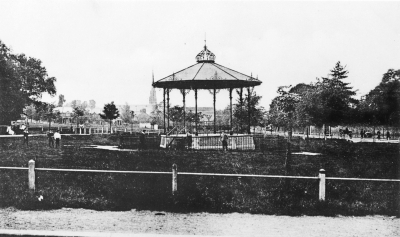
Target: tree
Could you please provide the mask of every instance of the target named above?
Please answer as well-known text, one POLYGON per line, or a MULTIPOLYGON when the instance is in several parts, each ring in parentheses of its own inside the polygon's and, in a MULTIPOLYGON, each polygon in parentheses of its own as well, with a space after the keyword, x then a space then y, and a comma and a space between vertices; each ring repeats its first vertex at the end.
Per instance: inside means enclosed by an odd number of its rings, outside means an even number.
POLYGON ((25 106, 33 104, 37 105, 41 103, 40 101, 42 94, 46 92, 52 96, 56 93, 56 89, 54 83, 57 80, 53 77, 48 77, 46 69, 41 65, 41 61, 35 58, 27 57, 23 54, 13 54, 7 46, 0 41, 0 124, 8 124, 12 120, 18 119, 23 112, 25 106))
POLYGON ((229 105, 224 108, 226 109, 221 110, 217 110, 216 113, 217 119, 217 123, 221 126, 225 126, 225 127, 230 125, 230 107, 229 105))
POLYGON ((296 111, 296 107, 300 99, 299 95, 295 93, 291 92, 291 86, 283 86, 278 88, 279 95, 273 100, 270 106, 270 114, 272 121, 277 121, 281 126, 285 126, 288 130, 286 159, 285 163, 286 173, 289 174, 291 173, 291 147, 292 129, 294 124, 296 120, 295 115, 296 111))
POLYGON ((174 123, 174 126, 183 122, 183 116, 184 108, 181 106, 177 106, 177 105, 169 109, 169 116, 170 120, 174 123))
POLYGON ((236 104, 234 104, 233 113, 233 123, 235 128, 241 132, 243 132, 247 129, 243 129, 242 124, 249 124, 249 113, 250 115, 250 126, 257 126, 262 124, 263 118, 266 113, 264 107, 260 106, 259 103, 262 97, 262 96, 257 95, 255 91, 250 91, 250 112, 249 109, 249 101, 248 97, 241 102, 239 97, 236 104))
POLYGON ((121 116, 120 116, 123 122, 125 123, 132 124, 133 122, 133 120, 135 115, 134 111, 132 111, 131 112, 130 107, 127 103, 121 107, 121 116))
MULTIPOLYGON (((299 126, 312 125, 321 126, 325 127, 325 125, 336 126, 340 124, 348 124, 355 123, 357 120, 355 113, 354 108, 358 101, 352 97, 356 94, 349 85, 350 84, 342 81, 347 78, 348 71, 338 61, 327 78, 323 77, 321 79, 317 78, 317 83, 305 84, 301 83, 291 88, 289 92, 296 94, 299 98, 298 102, 296 102, 295 109, 292 113, 292 119, 291 124, 299 126)), ((272 120, 274 123, 281 126, 287 124, 284 118, 280 118, 281 114, 277 111, 271 110, 272 120)), ((272 103, 271 105, 271 109, 277 108, 272 103)))
POLYGON ((313 117, 320 119, 315 119, 315 121, 326 125, 335 126, 340 124, 349 123, 353 123, 352 119, 349 115, 351 114, 351 108, 358 102, 352 97, 356 94, 349 85, 350 84, 342 81, 347 78, 348 71, 341 65, 339 61, 331 71, 330 78, 323 78, 316 83, 316 89, 315 94, 316 98, 315 102, 319 103, 318 108, 313 117))
POLYGON ((150 115, 151 115, 152 119, 151 120, 151 124, 153 125, 158 124, 158 125, 162 124, 163 115, 162 111, 158 109, 158 107, 157 105, 153 111, 152 111, 150 115))
POLYGON ((357 112, 361 114, 361 122, 372 125, 400 126, 400 70, 389 69, 383 76, 382 80, 378 86, 377 86, 366 95, 364 100, 362 100, 357 108, 357 112))
POLYGON ((42 66, 42 62, 38 59, 28 57, 23 54, 13 54, 7 46, 0 41, 0 82, 1 86, 0 97, 0 123, 6 124, 13 120, 20 118, 20 114, 22 114, 25 107, 32 104, 39 105, 41 104, 40 100, 43 93, 47 93, 52 96, 56 94, 56 89, 54 83, 57 80, 53 77, 49 77, 47 73, 46 68, 42 66))
POLYGON ((96 107, 96 103, 95 100, 89 100, 89 107, 90 109, 94 109, 96 107))
POLYGON ((36 109, 34 105, 32 104, 30 105, 25 107, 24 112, 25 116, 26 114, 27 119, 31 119, 31 123, 32 121, 32 120, 36 112, 36 109))
MULTIPOLYGON (((314 114, 322 108, 318 108, 318 106, 322 106, 319 103, 315 85, 309 84, 300 83, 289 90, 290 93, 294 93, 298 96, 298 100, 296 102, 294 114, 294 120, 292 124, 299 127, 321 124, 323 122, 318 120, 321 118, 314 114)), ((308 128, 307 130, 307 139, 308 137, 308 128)))
POLYGON ((86 111, 82 108, 78 106, 76 107, 74 107, 73 110, 73 117, 76 118, 77 125, 76 134, 78 131, 80 117, 84 116, 85 112, 86 111))
POLYGON ((62 94, 60 94, 59 97, 58 107, 62 107, 65 101, 66 101, 64 95, 62 94))
POLYGON ((47 103, 43 105, 43 109, 44 113, 43 114, 43 118, 49 122, 49 132, 51 128, 51 122, 55 120, 60 117, 60 112, 56 111, 54 111, 55 105, 53 104, 47 104, 47 103))
POLYGON ((119 117, 119 113, 118 109, 115 105, 113 101, 111 103, 107 104, 106 103, 103 110, 103 114, 99 114, 102 119, 109 120, 110 126, 110 132, 111 134, 111 130, 112 120, 113 120, 119 117))

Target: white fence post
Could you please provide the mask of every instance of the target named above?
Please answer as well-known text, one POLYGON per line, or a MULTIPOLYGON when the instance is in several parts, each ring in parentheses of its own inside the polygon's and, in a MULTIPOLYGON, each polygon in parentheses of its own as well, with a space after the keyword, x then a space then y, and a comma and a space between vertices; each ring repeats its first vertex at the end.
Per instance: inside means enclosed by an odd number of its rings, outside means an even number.
POLYGON ((321 201, 325 201, 325 196, 326 184, 325 186, 326 180, 325 175, 325 171, 324 169, 320 169, 319 172, 319 200, 321 201))
POLYGON ((178 165, 174 164, 172 166, 172 194, 174 195, 177 191, 177 166, 178 165))
POLYGON ((29 160, 28 165, 29 169, 28 170, 29 189, 33 191, 35 190, 35 161, 33 160, 29 160))

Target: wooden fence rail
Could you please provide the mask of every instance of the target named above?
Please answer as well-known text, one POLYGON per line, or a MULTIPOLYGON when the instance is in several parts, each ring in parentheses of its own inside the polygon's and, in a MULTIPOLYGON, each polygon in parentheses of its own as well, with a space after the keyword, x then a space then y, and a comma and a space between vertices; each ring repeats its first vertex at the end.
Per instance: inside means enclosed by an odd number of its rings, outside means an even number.
POLYGON ((310 179, 319 180, 319 201, 325 201, 326 180, 335 180, 358 181, 369 181, 392 182, 400 182, 400 179, 380 179, 358 178, 325 177, 325 169, 320 169, 318 177, 310 176, 293 176, 271 175, 242 174, 232 174, 210 173, 178 172, 176 163, 172 165, 172 172, 148 171, 131 171, 109 170, 102 170, 80 169, 66 169, 44 168, 35 168, 35 161, 31 159, 28 163, 28 167, 0 167, 0 169, 13 170, 28 170, 28 184, 30 190, 35 191, 35 171, 46 171, 69 172, 80 172, 103 173, 133 174, 167 174, 172 175, 172 194, 176 193, 178 189, 178 175, 186 175, 209 176, 239 177, 264 178, 274 178, 303 179, 310 179))

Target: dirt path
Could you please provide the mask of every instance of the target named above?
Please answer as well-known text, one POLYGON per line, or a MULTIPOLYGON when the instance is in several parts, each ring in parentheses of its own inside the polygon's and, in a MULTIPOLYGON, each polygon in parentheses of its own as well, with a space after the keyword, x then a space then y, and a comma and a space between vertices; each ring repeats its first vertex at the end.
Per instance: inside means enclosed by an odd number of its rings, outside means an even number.
POLYGON ((123 212, 97 211, 82 209, 66 209, 47 211, 21 211, 9 208, 0 210, 0 229, 31 230, 93 231, 102 232, 165 234, 188 235, 267 236, 344 236, 400 236, 400 219, 391 217, 379 216, 355 217, 311 217, 307 216, 299 217, 277 216, 242 214, 235 213, 231 214, 215 214, 199 213, 187 214, 161 213, 146 211, 131 211, 123 212))

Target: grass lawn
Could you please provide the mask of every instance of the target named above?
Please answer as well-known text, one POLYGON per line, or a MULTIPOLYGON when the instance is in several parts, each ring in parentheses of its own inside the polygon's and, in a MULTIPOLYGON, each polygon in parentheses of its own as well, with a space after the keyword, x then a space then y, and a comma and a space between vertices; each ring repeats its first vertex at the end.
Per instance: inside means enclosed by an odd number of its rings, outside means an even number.
MULTIPOLYGON (((27 170, 0 170, 0 207, 13 207, 24 209, 51 209, 65 207, 88 208, 99 210, 122 210, 139 209, 180 212, 238 212, 272 214, 303 215, 360 215, 379 214, 400 216, 399 202, 400 191, 398 182, 348 181, 327 180, 326 195, 327 201, 322 203, 318 201, 318 180, 262 178, 195 176, 178 175, 178 192, 174 197, 171 193, 172 185, 172 176, 164 174, 107 174, 64 172, 36 171, 36 193, 29 192, 27 185, 28 179, 27 170), (38 202, 38 195, 43 195, 44 199, 38 202)), ((0 166, 27 167, 28 160, 35 159, 37 168, 101 169, 112 170, 171 171, 172 164, 178 164, 178 172, 201 172, 284 175, 285 152, 280 151, 257 152, 179 151, 151 150, 125 152, 101 150, 83 147, 90 145, 118 145, 118 137, 109 135, 93 135, 89 136, 63 136, 62 149, 48 148, 46 137, 30 137, 30 147, 26 148, 22 144, 22 138, 0 138, 0 166)), ((299 141, 300 150, 307 151, 322 152, 322 156, 293 155, 293 170, 291 175, 317 176, 319 168, 325 168, 327 176, 363 178, 399 178, 399 144, 353 143, 333 139, 327 141, 325 146, 322 140, 299 141)))

